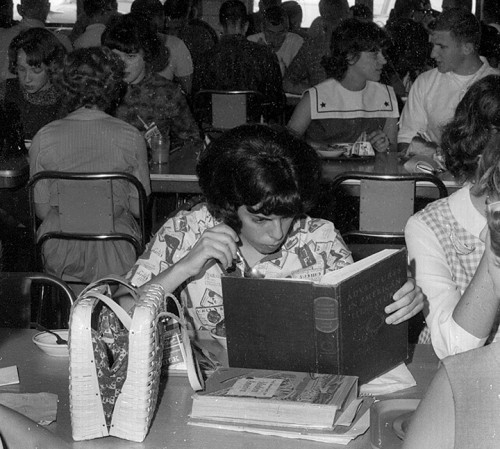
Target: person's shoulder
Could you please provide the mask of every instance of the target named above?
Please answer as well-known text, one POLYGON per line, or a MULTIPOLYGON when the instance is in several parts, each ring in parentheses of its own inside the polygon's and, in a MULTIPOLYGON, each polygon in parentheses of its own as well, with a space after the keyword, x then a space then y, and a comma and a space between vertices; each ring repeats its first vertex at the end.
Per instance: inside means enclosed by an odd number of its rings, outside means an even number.
POLYGON ((182 49, 186 46, 183 40, 180 38, 176 36, 172 35, 161 35, 164 36, 165 41, 165 45, 169 48, 174 49, 182 49))
POLYGON ((210 212, 207 203, 201 202, 190 208, 181 208, 170 218, 167 221, 171 227, 187 230, 187 228, 196 228, 197 232, 214 227, 217 223, 216 220, 210 212), (182 221, 185 225, 181 224, 182 221))
POLYGON ((166 78, 158 73, 155 72, 148 75, 147 79, 144 80, 143 84, 147 89, 151 89, 155 90, 164 89, 168 91, 173 91, 180 90, 179 85, 173 81, 166 78))
POLYGON ((424 72, 417 76, 415 80, 414 84, 425 84, 436 78, 440 78, 445 75, 447 74, 445 73, 441 73, 437 68, 433 68, 424 72))
POLYGON ((293 32, 287 32, 286 39, 290 42, 296 44, 303 44, 304 40, 305 39, 301 36, 293 32))
POLYGON ((334 224, 330 221, 324 219, 307 216, 304 216, 296 221, 295 226, 296 229, 307 233, 314 234, 320 232, 324 235, 329 235, 334 236, 339 235, 337 231, 334 224))

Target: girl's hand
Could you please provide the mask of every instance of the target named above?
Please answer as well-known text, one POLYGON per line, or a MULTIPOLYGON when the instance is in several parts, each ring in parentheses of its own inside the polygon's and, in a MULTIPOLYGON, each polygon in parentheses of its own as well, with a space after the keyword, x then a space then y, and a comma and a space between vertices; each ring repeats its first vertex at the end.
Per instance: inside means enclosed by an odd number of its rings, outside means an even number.
POLYGON ((424 295, 421 289, 416 284, 414 278, 408 278, 407 282, 393 295, 394 302, 385 308, 385 313, 390 314, 386 319, 386 324, 398 324, 411 318, 423 309, 424 303, 424 295))
POLYGON ((372 132, 367 135, 367 139, 371 144, 375 151, 380 152, 385 152, 389 150, 390 146, 390 141, 386 134, 380 129, 372 132))
POLYGON ((218 262, 225 269, 231 267, 236 256, 237 244, 239 237, 237 233, 231 228, 225 224, 220 224, 212 228, 206 230, 195 244, 189 253, 180 260, 177 264, 182 265, 183 269, 189 277, 198 275, 204 268, 207 263, 214 260, 218 262))

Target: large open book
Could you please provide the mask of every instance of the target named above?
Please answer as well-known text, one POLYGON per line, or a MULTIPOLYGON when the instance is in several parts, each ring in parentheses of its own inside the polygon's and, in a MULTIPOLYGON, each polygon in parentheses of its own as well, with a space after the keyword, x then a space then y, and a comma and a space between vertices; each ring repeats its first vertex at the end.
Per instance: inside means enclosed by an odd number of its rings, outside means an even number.
POLYGON ((408 331, 406 322, 396 325, 386 325, 384 308, 393 302, 392 296, 407 280, 407 258, 405 249, 397 250, 384 250, 340 270, 328 273, 317 283, 285 279, 256 279, 229 277, 222 277, 229 366, 234 367, 348 375, 359 376, 359 383, 364 383, 396 366, 408 356, 408 331))

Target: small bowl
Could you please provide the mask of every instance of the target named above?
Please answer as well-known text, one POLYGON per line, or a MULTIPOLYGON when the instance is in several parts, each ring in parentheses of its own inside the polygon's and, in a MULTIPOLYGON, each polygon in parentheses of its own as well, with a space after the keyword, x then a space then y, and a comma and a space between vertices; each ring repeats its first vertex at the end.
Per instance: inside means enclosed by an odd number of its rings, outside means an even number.
POLYGON ((211 329, 210 334, 221 346, 227 350, 227 341, 226 337, 223 337, 216 334, 216 329, 211 329))
MULTIPOLYGON (((32 341, 44 352, 48 355, 55 357, 69 357, 68 345, 57 344, 55 336, 47 332, 41 332, 33 335, 32 341)), ((69 330, 54 330, 53 332, 57 333, 61 337, 66 340, 68 340, 69 330)))

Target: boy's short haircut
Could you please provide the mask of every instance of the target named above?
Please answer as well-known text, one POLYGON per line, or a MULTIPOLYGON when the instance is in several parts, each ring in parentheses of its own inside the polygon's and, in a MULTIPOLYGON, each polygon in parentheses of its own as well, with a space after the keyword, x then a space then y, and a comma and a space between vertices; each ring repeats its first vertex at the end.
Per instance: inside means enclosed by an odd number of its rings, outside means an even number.
POLYGON ((481 37, 481 27, 479 22, 474 15, 470 12, 460 8, 452 8, 439 15, 433 26, 433 31, 449 31, 456 40, 462 43, 472 43, 476 49, 479 46, 481 37))

